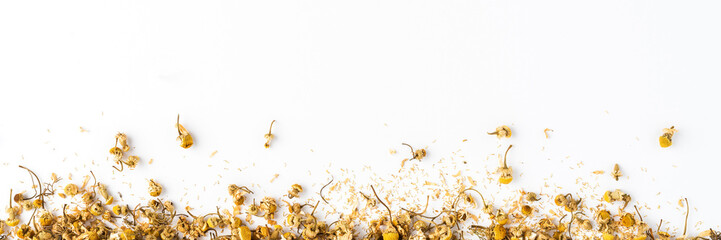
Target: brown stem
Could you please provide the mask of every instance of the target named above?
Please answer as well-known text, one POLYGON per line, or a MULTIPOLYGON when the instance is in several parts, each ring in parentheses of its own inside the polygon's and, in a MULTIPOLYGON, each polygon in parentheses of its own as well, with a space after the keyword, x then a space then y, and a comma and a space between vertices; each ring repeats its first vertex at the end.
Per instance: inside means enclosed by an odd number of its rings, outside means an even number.
POLYGON ((331 184, 333 182, 334 178, 332 175, 332 179, 325 185, 321 188, 319 194, 322 200, 327 204, 329 204, 327 200, 324 197, 322 193, 323 193, 324 188, 331 184))
POLYGON ((392 215, 390 208, 380 199, 375 190, 373 186, 371 184, 371 188, 374 194, 381 204, 388 210, 389 218, 392 227, 398 232, 398 230, 393 222, 392 215))
POLYGON ((429 196, 427 196, 427 198, 425 206, 422 212, 418 213, 414 212, 404 208, 401 208, 401 209, 410 213, 414 215, 422 216, 426 211, 428 206, 429 200, 429 196))
MULTIPOLYGON (((686 236, 687 224, 689 213, 689 206, 687 198, 684 198, 684 199, 686 203, 687 210, 685 220, 684 226, 684 230, 682 235, 686 236)), ((672 127, 673 129, 673 126, 672 127)))
POLYGON ((182 134, 180 130, 179 117, 179 113, 177 117, 176 125, 179 135, 183 135, 182 134))
POLYGON ((507 165, 506 160, 508 151, 511 149, 512 145, 509 145, 509 146, 504 155, 504 168, 507 168, 507 165))
POLYGON ((411 160, 414 159, 415 159, 415 153, 414 149, 410 145, 406 143, 402 143, 402 145, 405 145, 409 147, 410 148, 412 157, 411 160))
POLYGON ((313 209, 311 213, 311 216, 313 216, 316 209, 320 201, 317 201, 317 202, 313 209))
POLYGON ((641 222, 643 222, 642 216, 641 215, 636 205, 634 205, 635 211, 636 209, 637 215, 638 215, 641 222))
POLYGON ((276 120, 273 120, 271 123, 268 134, 270 135, 272 130, 272 127, 274 123, 276 120))

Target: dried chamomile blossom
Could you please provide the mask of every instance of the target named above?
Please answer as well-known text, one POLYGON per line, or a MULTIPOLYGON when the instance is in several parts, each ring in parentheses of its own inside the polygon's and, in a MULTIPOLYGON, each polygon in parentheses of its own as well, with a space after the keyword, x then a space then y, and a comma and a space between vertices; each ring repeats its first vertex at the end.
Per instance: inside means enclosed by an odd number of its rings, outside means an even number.
POLYGON ((621 217, 620 221, 622 226, 626 227, 630 227, 635 225, 636 223, 634 216, 630 213, 624 213, 621 217))
POLYGON ((163 205, 166 211, 167 210, 169 212, 175 212, 175 208, 174 204, 169 200, 167 200, 163 202, 163 205))
POLYGON ((128 160, 124 163, 131 169, 134 169, 136 167, 140 160, 138 156, 130 156, 126 159, 128 160))
POLYGON ((234 184, 230 184, 232 185, 229 185, 228 190, 229 193, 233 199, 234 204, 238 206, 244 204, 245 199, 245 195, 249 193, 254 193, 245 186, 240 187, 234 184))
POLYGON ((63 190, 66 195, 71 196, 77 195, 79 193, 79 189, 78 186, 72 183, 70 183, 66 185, 63 190))
POLYGON ((672 139, 673 135, 678 131, 674 128, 674 126, 669 127, 671 128, 664 128, 663 131, 663 135, 659 137, 659 143, 662 148, 666 148, 672 145, 672 139))
POLYGON ((425 149, 422 149, 414 150, 413 147, 406 143, 401 143, 404 145, 409 147, 412 154, 412 158, 408 159, 411 160, 415 159, 419 161, 421 161, 425 156, 426 158, 427 153, 425 149))
POLYGON ((295 198, 299 198, 299 193, 303 191, 303 187, 298 184, 293 184, 290 191, 288 191, 288 196, 290 199, 295 198))
POLYGON ((508 126, 504 125, 496 128, 497 129, 493 132, 490 132, 487 134, 492 135, 496 135, 498 139, 505 138, 510 138, 512 134, 511 130, 508 126))
POLYGON ((509 145, 509 146, 504 155, 504 159, 503 164, 498 170, 501 174, 499 178, 499 182, 502 184, 509 184, 513 179, 512 172, 512 168, 507 166, 507 160, 506 162, 508 150, 509 151, 513 145, 509 145))
POLYGON ((152 179, 150 179, 149 182, 148 192, 150 196, 155 197, 159 196, 162 192, 163 188, 162 186, 152 179))
POLYGON ((112 212, 116 215, 123 216, 128 214, 129 213, 129 209, 127 205, 115 205, 114 207, 113 205, 112 212))
POLYGON ((613 170, 612 175, 617 182, 619 179, 622 175, 622 174, 620 170, 620 166, 617 164, 615 164, 613 170))
POLYGON ((107 188, 104 184, 100 183, 98 183, 96 184, 98 192, 106 201, 105 204, 108 205, 113 203, 114 201, 114 197, 109 194, 107 188))
POLYGON ((116 141, 117 144, 118 142, 121 146, 122 151, 125 152, 129 151, 130 149, 129 145, 127 143, 127 135, 123 133, 118 133, 115 135, 116 141))
POLYGON ((540 200, 540 198, 538 198, 537 194, 533 192, 528 192, 527 194, 526 192, 525 199, 526 201, 533 202, 540 200))
POLYGON ((264 211, 265 212, 264 216, 266 220, 270 220, 274 219, 274 215, 276 211, 277 207, 277 204, 274 198, 270 197, 266 197, 261 201, 260 208, 260 209, 264 211))
POLYGON ((269 148, 270 147, 270 143, 274 136, 272 133, 272 128, 275 121, 276 120, 273 120, 270 125, 270 127, 268 133, 264 135, 265 140, 266 138, 266 143, 264 144, 265 148, 269 148))
POLYGON ((570 193, 568 194, 558 194, 554 199, 554 203, 558 206, 563 206, 565 211, 572 212, 576 212, 580 206, 581 204, 582 199, 574 200, 574 199, 570 193))
POLYGON ((534 208, 528 205, 523 205, 521 208, 521 213, 526 216, 530 216, 533 212, 534 208))
POLYGON ((603 200, 609 203, 616 201, 623 201, 624 203, 623 208, 625 208, 631 200, 631 196, 627 194, 617 189, 618 190, 610 191, 606 191, 603 196, 603 200))
POLYGON ((176 125, 179 135, 176 139, 181 141, 180 147, 184 148, 189 148, 194 144, 193 139, 188 130, 182 126, 179 122, 179 116, 178 114, 176 125))

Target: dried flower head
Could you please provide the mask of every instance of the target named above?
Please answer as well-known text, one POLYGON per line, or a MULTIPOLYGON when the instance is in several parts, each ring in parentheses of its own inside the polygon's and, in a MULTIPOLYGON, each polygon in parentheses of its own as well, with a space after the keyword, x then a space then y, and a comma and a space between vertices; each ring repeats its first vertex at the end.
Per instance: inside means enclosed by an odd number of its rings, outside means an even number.
POLYGON ((163 188, 162 186, 152 179, 149 180, 149 184, 148 193, 151 195, 149 196, 155 197, 159 196, 162 192, 163 188))
POLYGON ((620 170, 620 166, 617 164, 615 164, 613 170, 612 175, 617 182, 619 179, 622 175, 622 174, 620 170))
POLYGON ((507 154, 510 149, 511 149, 512 145, 509 145, 509 146, 504 155, 503 165, 497 170, 502 174, 499 178, 499 182, 502 184, 509 184, 513 179, 512 172, 512 168, 507 166, 507 154))
POLYGON ((533 192, 530 192, 526 193, 525 197, 526 201, 533 202, 540 200, 540 198, 538 198, 537 194, 533 192))
POLYGON ((410 160, 417 159, 415 160, 421 161, 425 156, 426 158, 427 153, 425 149, 422 149, 414 150, 413 147, 406 143, 401 143, 404 145, 409 147, 411 151, 412 155, 412 158, 408 159, 410 160))
POLYGON ((188 130, 182 126, 179 122, 179 113, 177 119, 176 123, 176 127, 178 131, 179 135, 176 139, 181 141, 181 142, 180 146, 187 149, 193 145, 193 139, 188 130))
POLYGON ((659 143, 662 148, 666 148, 672 145, 672 138, 673 136, 677 131, 674 126, 669 127, 671 128, 664 128, 663 131, 663 135, 659 137, 659 143))
POLYGON ((118 133, 115 135, 116 141, 116 142, 120 144, 122 148, 122 151, 125 152, 129 151, 130 149, 129 145, 127 143, 127 135, 123 133, 118 133))
POLYGON ((512 134, 511 130, 508 126, 504 125, 497 127, 495 131, 494 132, 490 132, 487 134, 492 135, 496 135, 498 139, 505 138, 510 138, 512 134))
POLYGON ((603 196, 603 200, 609 203, 616 201, 623 201, 624 203, 623 208, 625 208, 631 200, 631 196, 617 189, 613 191, 606 191, 603 196))
POLYGON ((270 147, 270 143, 274 136, 272 133, 272 128, 275 121, 276 120, 273 120, 270 125, 270 127, 268 133, 264 135, 265 140, 266 138, 266 143, 264 144, 265 148, 269 148, 270 147))
POLYGON ((288 191, 288 196, 291 200, 293 198, 297 198, 299 197, 299 193, 303 191, 303 187, 298 184, 293 184, 290 191, 288 191))
POLYGON ((72 183, 70 183, 66 185, 63 190, 64 190, 64 193, 69 196, 73 196, 77 194, 78 194, 79 190, 78 186, 72 183))
POLYGON ((140 160, 138 156, 128 156, 127 161, 126 159, 125 163, 130 169, 134 169, 136 167, 140 160))

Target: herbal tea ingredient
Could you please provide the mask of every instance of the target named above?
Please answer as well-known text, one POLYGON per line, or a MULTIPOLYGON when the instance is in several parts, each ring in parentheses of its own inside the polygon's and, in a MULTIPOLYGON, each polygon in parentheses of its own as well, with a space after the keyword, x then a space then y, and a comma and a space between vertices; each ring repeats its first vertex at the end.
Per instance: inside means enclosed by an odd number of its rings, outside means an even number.
MULTIPOLYGON (((441 175, 440 183, 429 181, 428 172, 419 165, 399 169, 400 176, 391 176, 389 180, 375 179, 376 185, 357 185, 347 172, 339 182, 333 177, 314 194, 303 194, 304 188, 299 184, 292 184, 287 193, 276 196, 257 195, 249 187, 232 184, 226 185, 231 202, 222 207, 220 201, 214 211, 205 213, 194 212, 189 206, 177 208, 171 199, 157 199, 163 192, 163 186, 153 179, 149 179, 147 192, 151 198, 145 203, 134 205, 117 201, 104 183, 98 182, 91 170, 93 183, 89 184, 91 176, 86 176, 80 185, 70 181, 64 182, 53 173, 50 182, 45 183, 30 169, 20 166, 29 173, 32 185, 29 191, 10 191, 9 205, 6 209, 7 218, 0 220, 0 240, 9 237, 20 239, 164 239, 217 239, 250 240, 258 239, 277 240, 283 239, 386 240, 412 239, 417 240, 445 240, 473 238, 501 240, 582 239, 704 239, 721 240, 721 233, 710 228, 695 237, 687 235, 689 207, 687 198, 683 233, 675 237, 662 227, 663 220, 654 228, 644 221, 637 205, 631 210, 626 210, 631 200, 630 195, 618 190, 594 193, 582 192, 586 198, 570 193, 546 194, 518 190, 515 197, 487 200, 477 186, 477 181, 460 173, 441 175), (410 180, 416 188, 405 193, 391 185, 410 180), (69 204, 56 205, 55 197, 69 201, 69 204)), ((109 151, 122 172, 124 164, 133 169, 139 161, 139 156, 129 156, 123 161, 123 154, 130 150, 125 134, 117 133, 115 146, 109 151)), ((489 174, 487 183, 504 185, 513 182, 512 169, 507 164, 507 155, 513 145, 509 145, 504 154, 497 181, 489 174)), ((192 136, 180 125, 178 115, 177 126, 182 148, 189 148, 192 144, 192 136)), ((493 134, 503 139, 511 136, 510 127, 500 126, 493 134)), ((422 160, 426 155, 426 149, 414 150, 410 145, 402 143, 410 148, 413 159, 422 160)), ((612 174, 616 181, 622 175, 617 163, 612 174)), ((665 134, 669 147, 674 130, 672 126, 665 134)), ((266 137, 266 148, 270 145, 273 122, 266 137)), ((447 160, 441 159, 434 166, 447 160)))
POLYGON ((112 156, 116 164, 120 166, 120 168, 114 166, 112 167, 121 173, 126 165, 131 169, 135 168, 139 162, 139 156, 128 156, 126 160, 123 160, 124 152, 127 152, 131 149, 127 142, 128 140, 127 135, 123 133, 117 133, 115 136, 115 146, 110 149, 109 151, 112 156), (121 147, 117 147, 119 143, 121 147))
MULTIPOLYGON (((492 135, 496 135, 499 139, 504 138, 510 138, 512 134, 511 130, 508 126, 504 125, 497 127, 495 131, 494 132, 490 132, 487 134, 492 135)), ((544 133, 546 132, 545 130, 544 133)))
POLYGON ((180 140, 181 142, 180 146, 183 148, 189 148, 194 144, 193 139, 188 130, 179 123, 179 118, 180 118, 179 114, 178 114, 176 122, 176 127, 178 131, 179 137, 178 135, 177 140, 180 140))
POLYGON ((511 149, 512 145, 509 145, 504 155, 503 160, 503 164, 498 170, 498 171, 501 175, 498 181, 503 184, 509 184, 513 179, 512 172, 512 168, 511 168, 507 166, 507 155, 509 150, 511 149))
POLYGON ((677 131, 674 126, 669 127, 671 128, 664 128, 663 131, 663 135, 659 137, 659 143, 662 148, 666 148, 671 146, 672 144, 672 138, 673 136, 677 131))
POLYGON ((270 125, 268 133, 264 135, 265 140, 266 138, 266 143, 264 145, 266 149, 270 147, 270 143, 274 136, 272 133, 272 128, 275 121, 276 120, 273 120, 270 125))
MULTIPOLYGON (((68 181, 63 189, 64 195, 73 203, 60 206, 44 206, 45 201, 60 196, 55 190, 58 180, 43 184, 38 176, 26 169, 37 183, 32 185, 31 197, 20 193, 11 196, 6 212, 8 216, 5 221, 0 221, 0 234, 20 239, 194 239, 202 238, 219 239, 404 239, 464 239, 472 234, 482 239, 668 239, 671 235, 659 228, 655 231, 643 221, 637 207, 635 213, 622 210, 615 214, 611 213, 614 205, 587 207, 582 200, 570 194, 559 194, 546 200, 531 192, 524 192, 511 202, 488 202, 480 191, 473 188, 459 189, 440 210, 434 211, 428 209, 430 196, 426 196, 425 207, 415 211, 400 207, 391 208, 393 203, 387 202, 386 193, 368 185, 373 195, 356 194, 356 199, 364 199, 379 203, 354 210, 327 221, 321 220, 322 213, 317 212, 320 200, 311 205, 301 199, 302 186, 294 184, 288 194, 280 198, 257 196, 247 187, 230 184, 227 189, 233 200, 231 205, 203 214, 193 213, 187 206, 185 212, 179 212, 172 201, 152 198, 146 203, 132 207, 128 204, 112 201, 113 197, 102 183, 87 184, 88 176, 82 187, 68 181), (244 200, 247 196, 262 200, 247 205, 244 200), (27 223, 19 221, 21 214, 26 214, 27 223), (368 213, 380 211, 386 214, 374 215, 368 213), (477 204, 476 197, 480 197, 481 204, 477 204), (277 222, 279 215, 284 220, 277 222), (107 200, 100 202, 99 196, 107 200)), ((629 202, 631 196, 617 190, 605 192, 603 200, 609 204, 617 200, 629 202)), ((148 191, 151 197, 158 197, 162 191, 162 186, 150 178, 148 191)), ((721 235, 718 231, 709 230, 704 233, 708 237, 721 235)))

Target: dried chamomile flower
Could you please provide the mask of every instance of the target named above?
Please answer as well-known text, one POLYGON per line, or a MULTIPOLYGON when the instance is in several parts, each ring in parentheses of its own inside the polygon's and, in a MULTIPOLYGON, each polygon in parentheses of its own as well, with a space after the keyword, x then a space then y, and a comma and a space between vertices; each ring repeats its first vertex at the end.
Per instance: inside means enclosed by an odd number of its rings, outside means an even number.
POLYGON ((233 201, 235 205, 239 206, 243 204, 245 199, 245 195, 249 193, 254 193, 245 186, 240 187, 234 184, 230 184, 232 185, 229 185, 228 190, 229 194, 233 197, 233 201))
POLYGON ((597 213, 596 220, 598 224, 608 224, 612 221, 612 217, 610 212, 607 210, 602 210, 597 213))
POLYGON ((45 210, 41 210, 43 211, 37 217, 37 222, 42 226, 47 226, 51 225, 54 221, 54 216, 49 212, 45 210))
POLYGON ((499 182, 502 184, 509 184, 513 179, 512 172, 512 168, 507 166, 507 154, 510 149, 511 149, 512 145, 509 145, 509 146, 504 155, 504 159, 503 164, 498 171, 502 174, 499 178, 499 182))
POLYGON ((412 158, 408 159, 410 160, 417 159, 415 160, 421 161, 425 156, 426 158, 427 153, 425 149, 422 149, 414 150, 413 147, 406 143, 401 143, 404 145, 409 147, 411 151, 412 155, 412 158))
POLYGON ((100 183, 98 183, 96 184, 98 192, 106 201, 105 204, 108 205, 112 204, 114 201, 114 197, 109 194, 107 188, 104 184, 100 183))
POLYGON ((663 135, 659 137, 659 143, 662 148, 666 148, 672 145, 672 139, 673 135, 678 131, 674 128, 674 126, 669 127, 671 128, 664 128, 663 131, 663 135))
POLYGON ((554 199, 554 203, 558 206, 563 206, 565 210, 569 212, 573 212, 577 211, 580 206, 582 199, 574 200, 574 199, 570 193, 568 194, 561 194, 557 195, 554 199))
POLYGON ((593 227, 591 221, 587 219, 582 219, 584 220, 580 220, 580 224, 581 228, 587 231, 591 230, 593 227))
POLYGON ((264 135, 265 140, 266 138, 266 143, 264 144, 265 148, 269 148, 270 147, 270 143, 274 136, 272 133, 272 128, 275 121, 276 120, 273 120, 270 125, 269 131, 268 133, 264 135))
POLYGON ((606 191, 603 196, 603 200, 609 203, 616 201, 623 201, 624 205, 623 207, 624 209, 631 200, 631 196, 627 194, 617 189, 618 190, 610 191, 606 191))
POLYGON ((617 182, 619 179, 622 175, 622 174, 620 170, 620 166, 617 164, 615 164, 613 170, 612 175, 617 182))
POLYGON ((176 139, 181 141, 181 142, 180 146, 187 149, 193 145, 193 139, 188 130, 182 126, 179 122, 179 116, 178 114, 176 125, 179 135, 176 139))
POLYGON ((495 132, 490 132, 487 134, 492 135, 496 135, 499 139, 504 138, 510 138, 512 134, 511 130, 508 126, 504 125, 502 126, 497 127, 495 132))
POLYGON ((175 212, 175 208, 174 204, 169 200, 167 200, 163 202, 163 205, 166 211, 167 210, 169 212, 175 212))
POLYGON ((88 211, 92 214, 96 216, 98 216, 102 214, 104 210, 102 206, 99 202, 97 202, 93 204, 88 208, 88 211))
POLYGON ((150 196, 155 197, 159 196, 162 192, 163 188, 162 186, 152 179, 150 179, 149 182, 148 192, 150 196))
POLYGON ((127 135, 123 133, 117 133, 115 137, 116 139, 116 143, 120 143, 123 152, 126 152, 130 150, 130 148, 128 144, 127 143, 127 135))
POLYGON ((113 205, 112 212, 116 215, 123 216, 128 214, 129 213, 129 209, 127 205, 115 205, 114 207, 113 205))
POLYGON ((540 200, 540 198, 538 198, 537 194, 533 192, 530 192, 526 193, 525 197, 526 201, 533 202, 540 200))
POLYGON ((131 169, 134 169, 136 167, 140 160, 138 156, 130 156, 126 159, 128 160, 124 163, 131 169))
POLYGON ((79 189, 78 186, 72 183, 70 183, 66 185, 63 190, 66 195, 71 196, 77 195, 79 193, 79 189))
POLYGON ((630 213, 625 213, 621 216, 621 220, 620 221, 622 226, 626 227, 630 227, 635 225, 636 223, 634 216, 630 213))
POLYGON ((261 201, 260 208, 265 212, 264 216, 266 220, 270 220, 274 219, 274 215, 276 211, 277 207, 277 204, 274 198, 270 197, 266 197, 261 201))
POLYGON ((120 161, 118 160, 122 159, 123 153, 122 149, 118 147, 117 146, 117 138, 116 141, 116 146, 112 147, 109 151, 110 154, 113 155, 115 161, 120 161))
POLYGON ((527 205, 523 205, 521 208, 521 213, 526 216, 530 216, 532 213, 533 212, 533 208, 531 206, 527 205))
POLYGON ((501 225, 499 224, 498 224, 493 227, 493 238, 496 240, 502 240, 506 238, 507 233, 507 229, 501 225))
POLYGON ((303 191, 303 188, 298 184, 293 184, 290 191, 288 191, 288 196, 291 200, 293 198, 297 198, 299 197, 299 193, 303 191))

